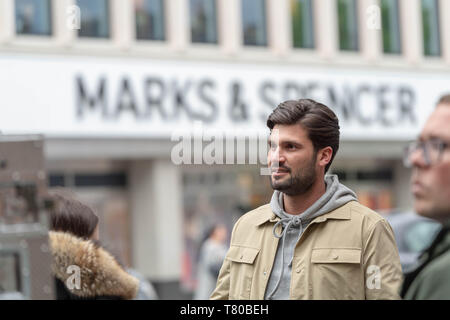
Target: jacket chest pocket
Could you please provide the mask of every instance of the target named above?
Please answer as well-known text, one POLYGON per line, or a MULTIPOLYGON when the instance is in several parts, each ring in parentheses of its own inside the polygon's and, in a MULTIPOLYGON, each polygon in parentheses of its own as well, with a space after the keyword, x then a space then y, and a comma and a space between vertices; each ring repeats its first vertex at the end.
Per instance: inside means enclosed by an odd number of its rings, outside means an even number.
POLYGON ((255 261, 260 249, 235 245, 231 245, 225 259, 231 261, 230 272, 230 280, 229 299, 250 299, 251 288, 254 271, 254 267, 255 261))
POLYGON ((364 283, 364 276, 361 265, 361 249, 355 248, 316 248, 312 250, 311 261, 311 265, 312 269, 310 281, 310 288, 313 299, 364 299, 365 294, 364 283))

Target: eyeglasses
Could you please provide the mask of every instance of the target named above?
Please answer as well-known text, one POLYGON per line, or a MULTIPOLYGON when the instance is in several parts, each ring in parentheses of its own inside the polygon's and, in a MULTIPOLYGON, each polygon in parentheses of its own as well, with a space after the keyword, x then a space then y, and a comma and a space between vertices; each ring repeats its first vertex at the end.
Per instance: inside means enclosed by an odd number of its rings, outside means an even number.
POLYGON ((416 151, 420 150, 421 154, 421 158, 426 166, 431 166, 437 164, 440 160, 442 156, 444 150, 449 147, 449 143, 447 143, 439 139, 432 139, 425 141, 418 141, 412 142, 405 148, 403 157, 403 161, 404 165, 408 168, 412 167, 411 157, 416 151))

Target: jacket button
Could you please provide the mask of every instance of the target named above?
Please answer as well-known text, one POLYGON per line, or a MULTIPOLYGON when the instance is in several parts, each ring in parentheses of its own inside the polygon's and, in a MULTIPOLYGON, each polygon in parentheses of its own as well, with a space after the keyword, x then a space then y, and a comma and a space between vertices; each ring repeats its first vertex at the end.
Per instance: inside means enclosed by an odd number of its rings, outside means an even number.
POLYGON ((300 273, 301 271, 300 267, 299 269, 298 267, 296 270, 297 273, 300 273))
POLYGON ((240 257, 241 261, 243 259, 243 255, 241 255, 240 257))
POLYGON ((338 255, 334 255, 333 258, 335 260, 336 260, 340 257, 338 255))

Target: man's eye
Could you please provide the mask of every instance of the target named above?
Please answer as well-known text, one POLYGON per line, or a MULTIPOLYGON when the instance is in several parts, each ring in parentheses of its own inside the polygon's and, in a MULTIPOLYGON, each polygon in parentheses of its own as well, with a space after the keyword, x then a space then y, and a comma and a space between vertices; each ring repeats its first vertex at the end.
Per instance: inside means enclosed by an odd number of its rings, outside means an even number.
POLYGON ((292 144, 289 144, 285 147, 288 149, 292 150, 296 149, 296 146, 292 144))
POLYGON ((442 142, 438 139, 431 139, 429 140, 424 142, 424 145, 434 151, 439 150, 441 148, 442 142))

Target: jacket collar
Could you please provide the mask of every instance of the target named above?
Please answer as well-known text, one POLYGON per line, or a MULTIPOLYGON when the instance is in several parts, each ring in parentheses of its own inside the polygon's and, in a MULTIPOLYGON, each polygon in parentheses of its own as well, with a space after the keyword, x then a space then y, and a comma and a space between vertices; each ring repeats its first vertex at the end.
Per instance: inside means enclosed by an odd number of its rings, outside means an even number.
MULTIPOLYGON (((314 219, 311 223, 323 222, 329 219, 342 220, 351 220, 351 213, 350 204, 354 201, 350 201, 344 205, 332 211, 322 215, 314 219)), ((281 219, 273 213, 270 207, 270 203, 259 208, 260 212, 256 217, 255 220, 255 226, 259 226, 267 222, 275 223, 281 219)))

